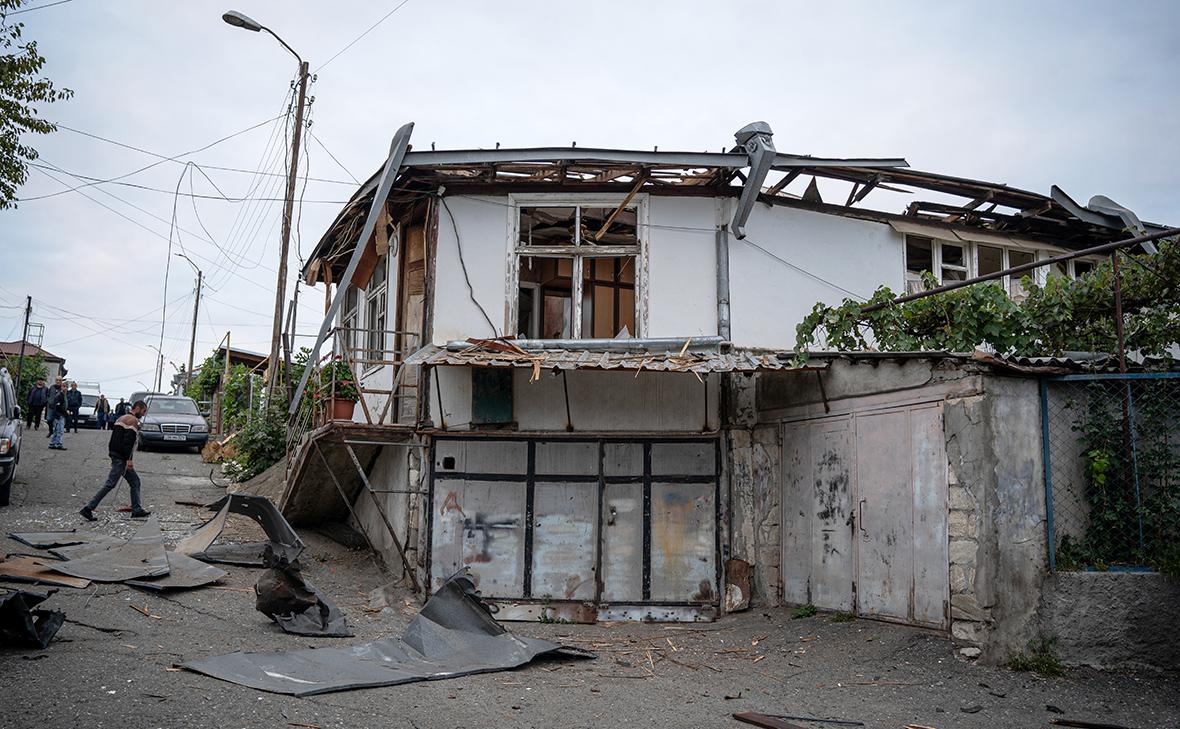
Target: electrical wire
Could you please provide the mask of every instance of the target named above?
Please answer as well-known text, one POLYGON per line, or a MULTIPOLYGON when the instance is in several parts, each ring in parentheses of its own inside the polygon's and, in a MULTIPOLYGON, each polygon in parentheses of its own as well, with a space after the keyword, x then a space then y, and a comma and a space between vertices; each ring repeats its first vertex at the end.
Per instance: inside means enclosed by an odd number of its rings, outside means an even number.
POLYGON ((155 167, 166 161, 175 161, 180 158, 205 151, 217 145, 258 128, 275 120, 271 118, 221 138, 213 142, 196 149, 184 152, 121 175, 101 180, 88 182, 82 185, 53 193, 20 199, 20 203, 50 198, 95 185, 118 181, 155 167))
POLYGON ((408 0, 403 0, 400 3, 375 23, 322 64, 315 70, 316 74, 366 36, 410 1, 408 0))
POLYGON ((40 10, 70 2, 73 0, 56 0, 56 1, 41 5, 0 13, 0 17, 5 17, 13 15, 17 15, 38 10, 40 10))
MULTIPOLYGON (((360 185, 361 183, 351 171, 346 167, 343 164, 327 147, 320 138, 309 130, 308 134, 328 155, 336 165, 346 172, 355 184, 360 185)), ((305 180, 310 179, 305 176, 305 180)))

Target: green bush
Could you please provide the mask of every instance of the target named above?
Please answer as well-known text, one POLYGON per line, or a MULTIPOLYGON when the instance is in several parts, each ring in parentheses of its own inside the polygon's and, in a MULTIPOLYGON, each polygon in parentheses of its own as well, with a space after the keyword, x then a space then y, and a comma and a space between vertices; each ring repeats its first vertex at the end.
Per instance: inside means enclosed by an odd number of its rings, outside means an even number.
POLYGON ((268 407, 255 413, 248 423, 238 431, 234 439, 235 457, 225 465, 225 472, 237 481, 246 481, 261 473, 284 457, 287 428, 287 409, 285 399, 277 398, 270 403, 268 407))
POLYGON ((817 614, 818 610, 813 604, 808 604, 796 608, 792 610, 792 619, 799 619, 812 617, 817 614))

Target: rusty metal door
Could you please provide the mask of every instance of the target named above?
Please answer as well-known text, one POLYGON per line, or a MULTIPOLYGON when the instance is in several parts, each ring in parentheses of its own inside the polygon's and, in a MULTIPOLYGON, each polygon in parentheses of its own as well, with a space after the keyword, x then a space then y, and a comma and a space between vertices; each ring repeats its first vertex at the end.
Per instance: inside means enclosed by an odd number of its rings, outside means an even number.
POLYGON ((468 566, 485 596, 498 599, 502 619, 558 617, 577 621, 599 619, 707 619, 716 614, 719 577, 718 510, 719 460, 717 439, 667 440, 584 438, 558 439, 522 438, 435 438, 431 486, 431 578, 435 586, 460 567, 468 566))
POLYGON ((948 625, 947 463, 945 454, 941 403, 931 403, 784 423, 783 429, 782 544, 781 576, 784 600, 793 603, 811 603, 826 610, 853 610, 864 616, 942 628, 948 625))

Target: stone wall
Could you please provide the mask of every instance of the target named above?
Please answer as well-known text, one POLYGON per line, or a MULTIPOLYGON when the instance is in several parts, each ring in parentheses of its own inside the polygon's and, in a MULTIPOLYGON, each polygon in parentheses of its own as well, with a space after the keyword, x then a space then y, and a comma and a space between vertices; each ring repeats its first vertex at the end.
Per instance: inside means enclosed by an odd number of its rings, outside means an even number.
POLYGON ((1180 580, 1155 573, 1100 572, 1059 572, 1046 579, 1041 600, 1041 628, 1044 634, 1055 639, 1054 651, 1068 665, 1085 665, 1103 668, 1150 667, 1171 670, 1180 669, 1180 632, 1175 630, 1176 605, 1180 603, 1180 580))

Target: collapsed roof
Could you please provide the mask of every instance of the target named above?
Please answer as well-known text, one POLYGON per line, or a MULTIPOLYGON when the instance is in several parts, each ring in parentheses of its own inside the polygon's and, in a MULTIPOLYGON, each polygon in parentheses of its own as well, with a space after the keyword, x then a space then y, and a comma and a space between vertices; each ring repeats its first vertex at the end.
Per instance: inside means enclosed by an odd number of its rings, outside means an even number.
MULTIPOLYGON (((902 158, 826 158, 777 152, 769 142, 770 128, 758 121, 735 134, 739 144, 727 152, 648 151, 570 147, 407 151, 387 201, 390 207, 419 204, 439 195, 485 195, 540 192, 644 194, 674 196, 736 197, 746 209, 755 201, 883 222, 912 222, 933 230, 980 230, 1037 241, 1069 249, 1080 249, 1120 239, 1134 215, 1100 195, 1083 207, 1055 186, 1048 196, 997 183, 911 170, 902 158), (880 190, 916 196, 900 211, 870 209, 865 202, 871 192, 880 190), (824 202, 815 181, 819 179, 848 183, 848 196, 841 202, 824 202)), ((325 264, 338 274, 353 248, 377 189, 380 169, 357 190, 316 245, 302 274, 311 283, 318 281, 325 264)), ((1163 230, 1162 225, 1142 224, 1145 231, 1163 230)), ((735 234, 742 235, 735 215, 735 234)))

